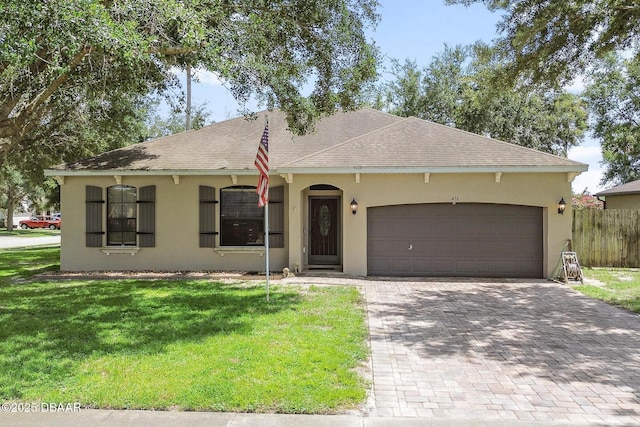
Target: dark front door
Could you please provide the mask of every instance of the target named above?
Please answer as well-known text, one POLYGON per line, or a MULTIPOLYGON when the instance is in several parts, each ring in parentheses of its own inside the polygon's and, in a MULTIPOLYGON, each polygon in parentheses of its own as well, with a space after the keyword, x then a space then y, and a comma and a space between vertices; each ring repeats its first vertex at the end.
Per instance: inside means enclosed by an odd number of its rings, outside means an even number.
POLYGON ((309 210, 310 214, 309 223, 309 259, 308 261, 310 265, 335 265, 340 264, 339 253, 339 232, 338 215, 339 197, 309 197, 309 210))

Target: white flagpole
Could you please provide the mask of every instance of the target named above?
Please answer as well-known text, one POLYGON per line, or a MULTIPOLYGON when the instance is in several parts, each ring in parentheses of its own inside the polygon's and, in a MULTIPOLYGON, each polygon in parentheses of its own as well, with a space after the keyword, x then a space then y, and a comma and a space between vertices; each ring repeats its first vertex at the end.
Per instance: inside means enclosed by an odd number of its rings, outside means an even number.
MULTIPOLYGON (((269 204, 268 197, 265 206, 265 248, 266 278, 266 301, 269 302, 269 275, 270 271, 269 248, 269 204)), ((265 126, 268 126, 268 116, 265 116, 265 126)), ((267 193, 268 191, 270 182, 267 187, 267 193)))
POLYGON ((269 303, 269 227, 268 204, 269 181, 268 150, 268 116, 265 116, 265 126, 254 164, 258 168, 259 174, 257 192, 259 198, 257 206, 265 208, 264 215, 264 240, 265 250, 266 272, 266 299, 269 303))
POLYGON ((270 207, 268 201, 265 205, 265 248, 266 252, 265 256, 266 262, 266 301, 269 302, 269 269, 270 271, 269 264, 269 217, 268 213, 269 211, 268 207, 270 207))

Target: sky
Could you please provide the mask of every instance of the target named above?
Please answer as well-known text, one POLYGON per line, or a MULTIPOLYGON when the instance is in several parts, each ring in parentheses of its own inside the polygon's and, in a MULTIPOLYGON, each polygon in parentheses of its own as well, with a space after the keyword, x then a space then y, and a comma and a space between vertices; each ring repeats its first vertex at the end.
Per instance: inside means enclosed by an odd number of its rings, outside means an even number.
MULTIPOLYGON (((375 42, 386 59, 380 71, 384 73, 384 66, 389 64, 389 59, 394 58, 402 61, 406 59, 415 60, 420 67, 427 65, 435 55, 443 51, 445 46, 468 45, 480 40, 490 43, 498 36, 496 25, 500 19, 500 13, 490 13, 482 4, 469 7, 459 6, 445 6, 443 0, 380 0, 379 14, 381 18, 376 28, 368 31, 369 38, 375 42)), ((220 121, 238 116, 238 105, 229 92, 213 74, 200 71, 197 76, 198 83, 192 84, 192 100, 195 105, 205 104, 205 109, 211 112, 210 120, 220 121)), ((571 149, 568 154, 569 158, 589 165, 589 170, 576 177, 572 184, 573 193, 579 193, 586 189, 592 194, 605 188, 600 185, 602 170, 600 163, 602 159, 599 143, 589 137, 580 146, 571 149)), ((579 82, 567 89, 577 92, 581 87, 579 82)))

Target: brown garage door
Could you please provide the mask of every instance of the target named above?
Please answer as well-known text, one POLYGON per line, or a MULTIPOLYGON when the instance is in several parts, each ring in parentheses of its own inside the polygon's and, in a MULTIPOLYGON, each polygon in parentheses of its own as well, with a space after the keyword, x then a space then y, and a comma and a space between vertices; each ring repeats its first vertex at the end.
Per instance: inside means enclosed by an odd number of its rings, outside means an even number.
POLYGON ((542 277, 542 208, 537 207, 491 204, 418 204, 368 208, 368 275, 411 276, 514 277, 542 277))

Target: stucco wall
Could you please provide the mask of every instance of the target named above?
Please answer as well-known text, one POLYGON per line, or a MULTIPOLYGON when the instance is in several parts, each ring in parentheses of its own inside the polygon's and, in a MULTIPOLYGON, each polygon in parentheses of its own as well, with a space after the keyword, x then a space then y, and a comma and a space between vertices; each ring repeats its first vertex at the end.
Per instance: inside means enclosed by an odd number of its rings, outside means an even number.
MULTIPOLYGON (((308 217, 306 206, 310 186, 317 184, 330 184, 341 190, 342 246, 343 272, 355 275, 367 275, 367 208, 386 205, 420 203, 451 203, 454 197, 458 203, 500 203, 543 207, 544 232, 543 243, 543 275, 549 276, 556 265, 565 242, 571 238, 571 209, 569 204, 564 215, 557 214, 557 203, 561 198, 570 199, 571 190, 566 173, 503 173, 498 183, 494 173, 460 174, 432 173, 425 182, 425 174, 379 174, 293 175, 290 183, 275 175, 271 177, 271 186, 285 185, 285 248, 270 249, 271 271, 278 271, 285 267, 304 268, 307 263, 306 257, 308 217), (357 215, 352 215, 348 205, 353 197, 359 204, 357 215)), ((85 248, 85 185, 93 185, 105 188, 115 184, 114 177, 67 177, 61 188, 62 210, 65 225, 62 230, 61 269, 70 271, 147 269, 162 270, 230 270, 265 271, 265 258, 256 252, 221 252, 219 248, 199 248, 198 227, 198 185, 216 186, 219 201, 219 189, 233 185, 230 176, 213 177, 181 176, 177 185, 170 176, 123 176, 121 183, 138 187, 156 184, 156 248, 141 248, 136 255, 122 254, 107 255, 99 248, 85 248)), ((256 186, 255 176, 237 176, 237 185, 256 186)), ((219 207, 216 211, 216 229, 219 229, 219 207)))
MULTIPOLYGON (((85 185, 92 185, 104 188, 117 184, 112 176, 99 177, 66 177, 65 182, 61 187, 61 202, 64 225, 62 229, 61 269, 69 271, 108 270, 144 270, 148 269, 162 271, 187 270, 228 270, 265 271, 264 251, 231 251, 221 252, 221 248, 199 248, 199 185, 215 186, 218 200, 220 189, 234 185, 230 176, 214 177, 180 176, 179 184, 175 184, 171 176, 122 176, 122 184, 139 187, 156 184, 156 246, 152 248, 142 248, 134 255, 117 253, 105 254, 102 248, 89 248, 85 246, 85 185)), ((287 265, 286 231, 285 234, 285 248, 273 248, 270 252, 270 264, 273 271, 279 271, 287 265)), ((256 186, 257 176, 237 176, 237 185, 256 186)), ((282 185, 284 181, 278 177, 272 177, 271 186, 282 185)), ((216 230, 219 230, 219 204, 216 208, 216 230)), ((285 193, 285 224, 287 202, 285 193)))
MULTIPOLYGON (((571 190, 566 173, 531 173, 527 174, 505 173, 500 176, 500 182, 496 182, 496 175, 492 173, 472 174, 430 174, 426 183, 424 174, 361 174, 358 180, 354 174, 334 175, 328 176, 296 175, 289 187, 290 210, 298 212, 303 212, 305 189, 315 184, 329 184, 342 189, 342 217, 344 234, 343 245, 343 271, 350 274, 367 275, 367 207, 416 203, 451 203, 453 198, 457 198, 457 203, 496 203, 543 207, 543 223, 545 235, 543 239, 544 255, 543 273, 546 278, 555 268, 566 240, 571 238, 571 209, 569 205, 563 216, 557 213, 557 203, 561 197, 570 198, 571 190), (352 198, 356 199, 359 205, 357 215, 352 215, 348 205, 352 198)), ((302 213, 290 212, 289 266, 305 265, 306 219, 302 213)))
POLYGON ((613 196, 615 195, 606 196, 606 209, 640 209, 640 195, 635 194, 633 195, 625 195, 613 196))

